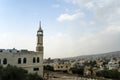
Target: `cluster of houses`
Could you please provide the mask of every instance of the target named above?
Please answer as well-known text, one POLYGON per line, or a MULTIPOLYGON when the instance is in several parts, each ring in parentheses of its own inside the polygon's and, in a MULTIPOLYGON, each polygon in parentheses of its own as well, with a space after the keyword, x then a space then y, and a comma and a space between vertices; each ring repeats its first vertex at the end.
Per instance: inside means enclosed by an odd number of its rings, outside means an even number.
POLYGON ((64 60, 60 59, 48 59, 50 60, 46 59, 44 61, 44 66, 47 65, 49 65, 53 67, 54 71, 68 71, 66 72, 71 73, 71 68, 75 68, 73 67, 77 68, 81 68, 82 66, 83 70, 83 75, 86 76, 92 76, 90 75, 95 76, 96 76, 96 72, 98 71, 105 70, 111 70, 115 69, 119 71, 120 73, 120 58, 113 58, 106 60, 102 59, 96 60, 92 61, 94 60, 81 59, 75 60, 66 60, 62 59, 64 60), (94 64, 89 62, 96 62, 94 64), (91 65, 92 64, 94 65, 91 65))

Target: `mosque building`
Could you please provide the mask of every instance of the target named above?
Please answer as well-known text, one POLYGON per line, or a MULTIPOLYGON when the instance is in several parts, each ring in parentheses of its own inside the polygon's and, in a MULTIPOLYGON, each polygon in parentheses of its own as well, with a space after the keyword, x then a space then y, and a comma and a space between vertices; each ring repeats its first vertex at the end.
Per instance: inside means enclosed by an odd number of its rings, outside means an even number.
POLYGON ((40 22, 39 28, 37 32, 37 42, 36 51, 29 51, 25 49, 21 50, 18 50, 14 48, 12 49, 0 49, 0 65, 2 65, 4 67, 8 65, 9 64, 15 66, 20 67, 26 70, 30 73, 36 73, 41 76, 43 76, 43 55, 44 51, 43 42, 43 31, 41 27, 41 23, 40 22))

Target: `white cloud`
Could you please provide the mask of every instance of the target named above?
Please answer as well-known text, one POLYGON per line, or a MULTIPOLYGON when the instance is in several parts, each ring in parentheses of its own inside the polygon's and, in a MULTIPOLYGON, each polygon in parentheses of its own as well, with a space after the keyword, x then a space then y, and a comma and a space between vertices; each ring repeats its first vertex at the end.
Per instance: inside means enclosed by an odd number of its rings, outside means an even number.
POLYGON ((94 8, 95 7, 93 3, 91 2, 87 3, 84 5, 88 8, 94 8))
MULTIPOLYGON (((78 6, 90 8, 91 6, 91 8, 96 7, 94 8, 103 7, 107 5, 108 5, 114 1, 115 0, 64 0, 65 2, 72 3, 75 5, 79 5, 78 6)), ((116 2, 120 0, 116 0, 115 2, 116 2)))
POLYGON ((79 35, 77 39, 72 37, 66 33, 61 33, 63 32, 53 35, 53 37, 52 38, 48 38, 45 40, 45 44, 47 44, 47 46, 45 46, 48 50, 44 52, 49 54, 45 54, 46 57, 50 57, 46 55, 51 54, 51 57, 54 58, 57 56, 62 57, 68 57, 80 55, 85 55, 94 54, 108 52, 112 51, 116 51, 120 49, 120 42, 119 44, 120 38, 120 26, 114 25, 113 26, 109 26, 105 29, 101 31, 95 33, 91 33, 89 34, 88 32, 87 36, 83 36, 79 37, 79 35))
POLYGON ((71 21, 76 20, 80 18, 85 16, 85 14, 81 12, 77 12, 73 14, 64 13, 66 14, 61 14, 58 18, 57 20, 61 22, 64 21, 71 21))
MULTIPOLYGON (((80 9, 81 8, 87 9, 92 12, 94 17, 96 21, 107 24, 113 22, 119 21, 120 17, 118 16, 120 16, 119 11, 120 13, 120 0, 64 0, 69 3, 73 3, 73 5, 78 5, 80 9)), ((84 13, 87 14, 89 13, 84 13)))
MULTIPOLYGON (((113 0, 63 0, 68 3, 74 3, 72 4, 76 6, 76 5, 80 6, 74 10, 77 10, 82 9, 89 10, 87 14, 87 12, 85 13, 84 11, 84 15, 90 14, 89 13, 89 11, 92 12, 92 13, 94 17, 95 21, 102 22, 102 23, 105 22, 105 23, 108 22, 109 23, 114 21, 115 23, 115 19, 117 22, 120 17, 118 16, 120 16, 119 11, 120 13, 119 9, 120 11, 120 0, 115 0, 117 1, 113 0)), ((64 16, 66 16, 70 15, 71 16, 70 14, 66 15, 62 14, 58 19, 59 21, 66 20, 71 20, 74 18, 70 17, 65 17, 64 19, 64 16)))
POLYGON ((117 1, 113 1, 109 2, 109 4, 103 6, 105 7, 98 8, 94 11, 95 13, 95 17, 97 21, 107 24, 115 23, 119 21, 120 19, 119 15, 120 16, 119 12, 120 6, 120 0, 115 0, 117 1))
MULTIPOLYGON (((50 51, 51 57, 57 57, 55 56, 63 57, 67 57, 80 55, 89 54, 94 54, 120 50, 120 22, 119 24, 120 18, 120 0, 81 0, 64 0, 69 3, 73 3, 74 6, 78 5, 78 7, 74 9, 74 14, 69 14, 67 10, 67 13, 63 14, 60 15, 57 20, 61 22, 66 21, 71 21, 71 23, 65 23, 69 25, 67 25, 67 30, 63 32, 53 35, 52 36, 54 37, 46 39, 47 43, 48 47, 47 45, 48 52, 45 53, 49 53, 50 51), (81 14, 82 9, 85 12, 81 14), (84 18, 84 19, 82 18, 83 16, 84 18), (90 11, 90 15, 89 13, 90 11), (52 44, 52 48, 51 46, 52 44), (77 10, 79 11, 76 11, 77 10)), ((49 54, 46 54, 46 55, 47 56, 49 54)))
POLYGON ((59 8, 61 6, 59 4, 55 4, 51 6, 54 8, 59 8))
POLYGON ((79 50, 85 53, 86 54, 101 53, 107 52, 120 50, 120 42, 119 44, 120 36, 119 38, 120 32, 120 26, 117 26, 113 25, 115 26, 110 26, 106 28, 106 29, 96 33, 92 34, 92 36, 85 36, 85 38, 83 37, 84 38, 77 43, 83 46, 79 46, 79 49, 76 51, 80 51, 79 50))
POLYGON ((116 26, 112 25, 106 29, 106 32, 120 32, 120 26, 116 26))

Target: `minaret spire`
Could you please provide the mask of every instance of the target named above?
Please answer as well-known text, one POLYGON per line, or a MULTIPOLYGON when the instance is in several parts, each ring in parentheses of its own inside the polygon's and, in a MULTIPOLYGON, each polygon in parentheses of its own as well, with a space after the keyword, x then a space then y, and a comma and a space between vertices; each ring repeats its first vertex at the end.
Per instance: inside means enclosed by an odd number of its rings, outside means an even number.
POLYGON ((43 31, 41 27, 41 20, 39 23, 39 28, 38 32, 42 32, 43 31))
POLYGON ((41 20, 39 23, 39 29, 41 29, 41 20))

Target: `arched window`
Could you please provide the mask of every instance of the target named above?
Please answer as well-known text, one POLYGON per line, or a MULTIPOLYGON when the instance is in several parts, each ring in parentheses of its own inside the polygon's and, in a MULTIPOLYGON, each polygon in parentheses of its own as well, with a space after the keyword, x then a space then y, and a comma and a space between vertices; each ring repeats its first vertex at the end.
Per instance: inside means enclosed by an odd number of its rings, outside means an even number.
POLYGON ((21 58, 18 58, 18 64, 21 64, 21 58))
POLYGON ((36 60, 34 56, 33 59, 33 63, 36 63, 36 60))
POLYGON ((23 63, 26 63, 27 61, 27 59, 25 57, 23 60, 23 63))
POLYGON ((40 61, 39 57, 37 57, 37 63, 41 62, 40 61))
POLYGON ((3 60, 3 64, 7 64, 7 59, 5 57, 3 60))

